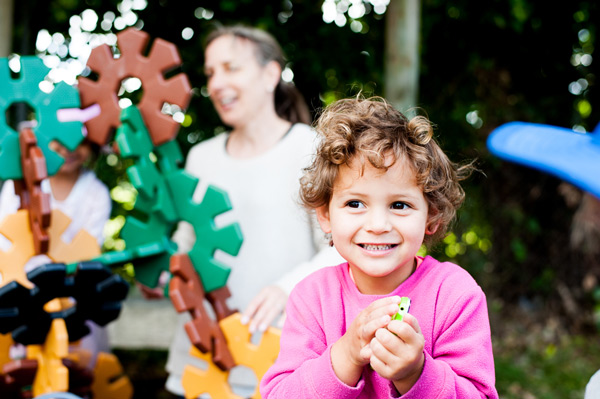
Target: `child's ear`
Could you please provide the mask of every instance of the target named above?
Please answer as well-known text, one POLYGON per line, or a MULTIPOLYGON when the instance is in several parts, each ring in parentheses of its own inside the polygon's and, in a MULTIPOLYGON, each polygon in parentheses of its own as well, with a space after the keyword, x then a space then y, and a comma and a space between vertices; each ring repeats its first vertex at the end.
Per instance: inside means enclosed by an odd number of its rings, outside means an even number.
POLYGON ((425 232, 426 235, 434 235, 437 230, 439 226, 439 222, 433 224, 432 223, 428 223, 425 232))
POLYGON ((433 235, 438 230, 440 223, 440 219, 441 218, 437 217, 439 212, 438 211, 434 209, 430 209, 428 217, 427 224, 425 232, 426 235, 433 235))
POLYGON ((331 233, 331 226, 328 205, 323 205, 317 208, 316 209, 316 213, 317 219, 323 232, 327 234, 331 233))

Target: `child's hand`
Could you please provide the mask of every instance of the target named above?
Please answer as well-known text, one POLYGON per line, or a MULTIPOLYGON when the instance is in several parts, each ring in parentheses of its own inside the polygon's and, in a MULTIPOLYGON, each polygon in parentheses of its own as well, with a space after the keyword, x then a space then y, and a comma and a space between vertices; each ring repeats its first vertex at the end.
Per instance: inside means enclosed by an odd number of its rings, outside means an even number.
POLYGON ((398 305, 400 301, 400 297, 394 296, 380 299, 371 303, 367 308, 360 312, 349 327, 345 334, 334 344, 331 350, 331 358, 334 371, 340 380, 351 386, 355 386, 359 379, 362 373, 362 368, 370 362, 371 356, 370 342, 374 339, 376 331, 386 327, 390 322, 398 310, 398 305))
POLYGON ((424 363, 424 339, 417 320, 412 314, 406 314, 403 321, 393 320, 384 328, 379 328, 370 343, 370 364, 377 373, 383 377, 392 381, 400 394, 404 394, 411 388, 421 375, 424 363))

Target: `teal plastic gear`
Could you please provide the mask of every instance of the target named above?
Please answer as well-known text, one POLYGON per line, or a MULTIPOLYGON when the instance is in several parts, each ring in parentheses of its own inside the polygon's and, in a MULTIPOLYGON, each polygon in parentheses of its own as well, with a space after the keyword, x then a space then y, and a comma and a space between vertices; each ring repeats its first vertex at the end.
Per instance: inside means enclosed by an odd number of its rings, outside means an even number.
POLYGON ((173 254, 175 245, 165 245, 176 221, 186 221, 193 226, 196 236, 196 241, 189 254, 195 269, 201 279, 207 293, 225 286, 230 272, 229 267, 213 258, 217 249, 234 256, 239 252, 243 240, 240 226, 236 223, 217 228, 214 222, 214 218, 232 208, 226 192, 210 185, 201 203, 197 203, 192 200, 193 193, 198 183, 198 179, 191 176, 180 167, 183 158, 176 141, 170 141, 155 147, 138 108, 132 106, 122 111, 121 124, 115 138, 122 157, 134 159, 134 165, 127 169, 127 173, 133 185, 138 191, 135 209, 147 215, 147 219, 143 220, 129 216, 120 234, 126 243, 126 248, 135 252, 138 247, 163 248, 164 252, 154 253, 143 262, 134 265, 137 280, 150 287, 156 286, 161 272, 168 269, 168 262, 164 260, 173 254))
POLYGON ((59 122, 57 115, 58 110, 68 108, 80 108, 80 102, 78 90, 63 82, 59 82, 51 92, 47 93, 41 90, 39 86, 49 71, 40 58, 35 56, 24 56, 20 58, 21 71, 17 79, 12 79, 7 58, 0 58, 0 180, 23 178, 18 133, 7 123, 6 114, 12 104, 27 103, 35 112, 36 126, 32 128, 46 160, 47 172, 49 176, 54 175, 65 161, 59 155, 49 149, 49 142, 56 140, 70 150, 74 150, 83 139, 82 123, 77 121, 69 122, 59 122))

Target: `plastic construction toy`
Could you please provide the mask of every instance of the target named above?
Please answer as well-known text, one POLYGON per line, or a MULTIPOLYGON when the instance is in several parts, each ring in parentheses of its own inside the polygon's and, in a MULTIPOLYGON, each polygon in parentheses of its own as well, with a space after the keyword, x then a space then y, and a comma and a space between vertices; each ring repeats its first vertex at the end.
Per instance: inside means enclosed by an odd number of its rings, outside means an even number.
POLYGON ((85 123, 88 131, 88 136, 90 140, 102 145, 108 142, 111 132, 119 127, 121 110, 119 106, 117 94, 123 80, 132 77, 140 78, 144 92, 138 106, 149 129, 153 144, 158 145, 175 138, 180 125, 170 116, 162 113, 163 103, 176 104, 182 109, 186 109, 191 97, 191 88, 187 76, 180 73, 166 80, 164 74, 181 65, 180 56, 175 45, 161 39, 156 39, 147 57, 144 53, 149 41, 149 34, 131 27, 117 34, 117 43, 120 55, 117 59, 108 45, 103 45, 93 49, 87 62, 88 66, 100 76, 97 82, 87 78, 79 78, 79 88, 83 108, 98 103, 101 108, 101 114, 85 123))
MULTIPOLYGON (((152 144, 149 133, 139 111, 134 105, 122 111, 122 124, 117 131, 116 140, 122 157, 134 159, 135 164, 126 170, 132 184, 139 192, 134 208, 148 217, 144 220, 129 216, 121 232, 121 237, 125 240, 127 250, 135 252, 140 248, 153 249, 152 255, 134 263, 136 276, 136 280, 150 287, 156 287, 160 274, 167 269, 169 257, 175 253, 176 245, 170 241, 169 236, 175 222, 186 221, 193 226, 197 239, 189 254, 195 269, 201 278, 204 289, 207 293, 223 288, 226 284, 230 271, 229 267, 214 259, 214 254, 217 249, 236 256, 242 244, 242 234, 237 222, 220 228, 215 225, 214 218, 232 208, 226 192, 212 186, 208 188, 202 202, 198 203, 193 200, 193 193, 198 183, 198 179, 193 177, 182 169, 183 158, 176 142, 171 140, 155 148, 152 144)), ((99 259, 104 262, 117 262, 120 257, 110 253, 104 253, 99 259)))
POLYGON ((402 321, 405 315, 409 312, 411 304, 411 301, 409 297, 401 297, 401 300, 399 304, 399 308, 398 312, 394 315, 393 320, 398 320, 402 321))
MULTIPOLYGON (((250 368, 255 374, 259 382, 268 369, 274 362, 279 352, 280 330, 271 327, 264 332, 258 345, 251 342, 251 336, 247 326, 241 324, 241 316, 238 312, 218 322, 224 332, 236 364, 250 368)), ((208 354, 204 354, 193 346, 189 354, 206 362, 208 366, 203 370, 191 365, 185 366, 182 382, 186 399, 193 399, 204 393, 208 393, 213 397, 223 399, 243 399, 234 393, 228 383, 230 371, 224 371, 214 364, 208 354)), ((257 386, 252 398, 259 399, 261 396, 257 386)))
POLYGON ((31 129, 25 128, 19 134, 19 138, 23 179, 15 181, 15 191, 20 196, 21 202, 21 208, 29 209, 30 225, 33 237, 35 253, 39 254, 47 252, 49 243, 49 238, 46 230, 50 224, 50 195, 41 191, 41 181, 47 177, 46 161, 41 150, 37 145, 37 140, 35 135, 31 129))
POLYGON ((27 277, 35 286, 29 290, 14 280, 0 288, 0 333, 5 334, 11 332, 14 340, 25 345, 40 344, 44 342, 53 320, 64 319, 71 342, 78 340, 89 333, 89 329, 85 324, 85 320, 91 320, 102 327, 117 318, 121 309, 121 303, 128 293, 128 285, 120 276, 113 273, 98 262, 84 262, 79 265, 76 274, 67 276, 65 264, 51 264, 42 266, 28 273, 27 277), (47 312, 43 307, 53 298, 70 298, 76 300, 72 307, 53 312, 47 312))
MULTIPOLYGON (((169 283, 169 296, 175 308, 178 312, 188 311, 193 319, 185 325, 185 329, 193 345, 203 353, 212 352, 213 363, 223 370, 234 368, 235 364, 222 331, 216 321, 210 318, 204 307, 205 294, 199 276, 195 271, 188 256, 184 254, 172 256, 170 270, 173 276, 169 283)), ((222 296, 222 308, 227 308, 222 296)))
POLYGON ((70 150, 74 150, 83 139, 82 122, 60 122, 57 117, 57 113, 60 109, 69 108, 79 108, 80 104, 79 93, 76 89, 63 82, 58 83, 49 94, 40 89, 39 83, 43 81, 49 70, 40 58, 35 56, 21 56, 20 60, 21 68, 17 78, 13 80, 7 58, 0 58, 0 124, 0 180, 19 179, 23 177, 21 166, 18 133, 7 123, 6 116, 9 109, 13 104, 25 103, 33 109, 37 123, 33 130, 47 163, 47 171, 50 176, 54 175, 63 163, 63 159, 49 148, 48 144, 55 139, 70 150))

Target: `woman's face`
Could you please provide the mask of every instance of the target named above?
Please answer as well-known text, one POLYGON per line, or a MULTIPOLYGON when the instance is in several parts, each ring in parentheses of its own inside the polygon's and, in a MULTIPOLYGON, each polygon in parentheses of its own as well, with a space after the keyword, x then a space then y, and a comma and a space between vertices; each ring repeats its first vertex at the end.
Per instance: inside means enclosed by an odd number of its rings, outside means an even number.
POLYGON ((242 127, 248 123, 254 118, 260 118, 265 110, 274 109, 274 96, 273 91, 279 79, 277 63, 272 62, 264 66, 260 65, 256 57, 256 49, 254 43, 246 39, 235 37, 231 35, 224 35, 212 41, 206 49, 204 70, 208 81, 208 92, 217 112, 223 123, 234 128, 242 127))

